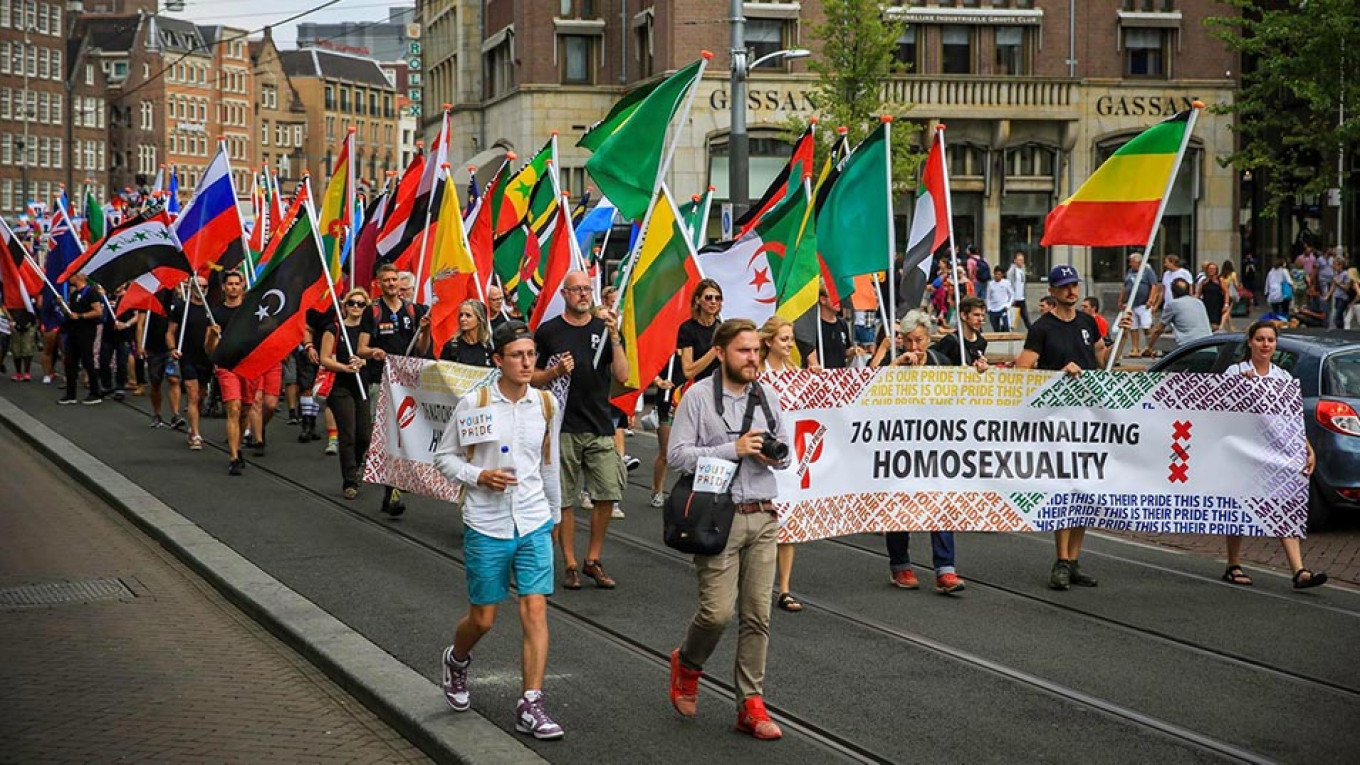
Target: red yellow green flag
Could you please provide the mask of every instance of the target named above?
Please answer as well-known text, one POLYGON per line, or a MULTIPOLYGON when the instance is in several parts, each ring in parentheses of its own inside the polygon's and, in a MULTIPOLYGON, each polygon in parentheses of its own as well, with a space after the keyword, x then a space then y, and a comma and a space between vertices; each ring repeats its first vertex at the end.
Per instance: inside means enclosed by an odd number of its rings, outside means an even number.
POLYGON ((323 250, 332 282, 338 282, 341 274, 348 231, 352 226, 354 188, 353 165, 351 161, 354 133, 350 132, 343 141, 340 152, 334 163, 331 176, 322 199, 318 216, 323 250))
POLYGON ((1041 246, 1064 244, 1103 247, 1146 244, 1157 221, 1163 198, 1169 188, 1185 145, 1189 138, 1196 109, 1190 109, 1173 116, 1139 134, 1113 154, 1068 198, 1048 214, 1041 246))

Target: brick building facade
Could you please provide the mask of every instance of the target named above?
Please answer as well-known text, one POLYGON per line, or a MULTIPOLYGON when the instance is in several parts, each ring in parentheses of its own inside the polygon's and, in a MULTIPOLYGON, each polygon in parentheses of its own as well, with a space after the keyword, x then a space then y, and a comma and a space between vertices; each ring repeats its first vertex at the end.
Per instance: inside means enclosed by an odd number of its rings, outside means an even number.
MULTIPOLYGON (((1232 12, 1214 0, 1082 0, 1071 18, 1067 0, 899 0, 885 4, 884 13, 907 22, 897 50, 897 72, 883 83, 888 100, 903 105, 896 116, 927 128, 943 121, 948 127, 956 236, 961 243, 974 243, 995 262, 1026 251, 1033 276, 1068 258, 1100 282, 1119 279, 1124 252, 1039 247, 1044 216, 1118 146, 1149 125, 1198 99, 1212 105, 1232 98, 1237 60, 1204 29, 1205 18, 1232 12)), ((683 196, 713 183, 721 200, 727 188, 729 0, 485 0, 426 0, 417 7, 425 28, 426 104, 453 103, 456 157, 471 157, 499 140, 522 150, 539 145, 553 129, 574 137, 598 120, 628 88, 692 62, 704 48, 714 53, 676 155, 670 186, 683 196)), ((1238 188, 1235 173, 1213 161, 1232 150, 1231 118, 1204 112, 1169 206, 1157 251, 1188 255, 1191 264, 1237 257, 1238 188)), ((817 79, 801 60, 751 71, 746 116, 751 140, 750 190, 757 197, 789 148, 780 138, 789 117, 815 114, 809 94, 817 79)), ((743 2, 748 47, 756 55, 796 46, 818 51, 810 29, 822 20, 820 2, 743 2)), ((566 187, 582 188, 585 153, 562 140, 562 164, 566 187)), ((907 237, 910 198, 897 202, 899 240, 907 237)), ((426 111, 426 137, 438 115, 426 111)))
POLYGON ((305 109, 309 130, 305 138, 304 166, 313 176, 313 191, 319 194, 323 188, 317 185, 329 177, 336 153, 350 126, 355 126, 355 177, 371 187, 379 184, 387 170, 399 170, 397 95, 396 87, 377 62, 368 58, 313 48, 281 52, 283 67, 298 93, 305 109))
POLYGON ((251 58, 256 84, 256 123, 258 128, 259 166, 276 174, 283 187, 291 189, 300 179, 306 167, 305 158, 306 137, 308 133, 307 112, 300 96, 284 69, 280 52, 274 42, 271 29, 266 28, 263 37, 250 43, 251 58))

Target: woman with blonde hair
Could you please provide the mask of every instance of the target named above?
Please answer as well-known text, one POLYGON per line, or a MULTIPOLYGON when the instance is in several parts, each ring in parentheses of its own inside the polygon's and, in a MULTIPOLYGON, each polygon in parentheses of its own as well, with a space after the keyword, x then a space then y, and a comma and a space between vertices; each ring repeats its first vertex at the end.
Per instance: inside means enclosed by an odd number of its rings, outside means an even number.
MULTIPOLYGON (((795 345, 792 322, 785 317, 771 316, 759 330, 763 373, 780 372, 799 370, 799 366, 791 359, 795 345)), ((778 543, 776 558, 778 593, 776 604, 781 610, 789 612, 801 612, 804 607, 791 593, 790 579, 795 553, 795 544, 778 543)))
POLYGON ((359 343, 360 325, 370 302, 368 293, 361 287, 347 292, 341 305, 342 318, 326 328, 322 336, 319 354, 320 365, 334 374, 326 404, 336 422, 342 478, 342 492, 344 497, 351 500, 357 497, 359 486, 359 471, 373 435, 370 403, 361 392, 365 382, 360 375, 365 361, 355 353, 359 343), (342 330, 346 338, 339 337, 342 330))
POLYGON ((469 299, 463 301, 459 307, 458 317, 459 333, 444 344, 439 355, 439 360, 455 362, 472 366, 491 367, 490 328, 485 305, 479 300, 469 299))

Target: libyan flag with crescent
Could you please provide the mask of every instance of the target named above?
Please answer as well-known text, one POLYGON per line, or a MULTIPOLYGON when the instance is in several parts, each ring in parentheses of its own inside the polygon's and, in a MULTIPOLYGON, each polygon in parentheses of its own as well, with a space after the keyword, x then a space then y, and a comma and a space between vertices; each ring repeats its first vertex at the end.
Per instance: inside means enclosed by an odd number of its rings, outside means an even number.
POLYGON ((257 378, 284 359, 303 339, 307 310, 318 308, 327 302, 329 288, 313 216, 306 211, 294 218, 288 230, 281 235, 274 259, 277 264, 262 275, 244 296, 242 304, 226 327, 212 358, 213 363, 248 379, 257 378))

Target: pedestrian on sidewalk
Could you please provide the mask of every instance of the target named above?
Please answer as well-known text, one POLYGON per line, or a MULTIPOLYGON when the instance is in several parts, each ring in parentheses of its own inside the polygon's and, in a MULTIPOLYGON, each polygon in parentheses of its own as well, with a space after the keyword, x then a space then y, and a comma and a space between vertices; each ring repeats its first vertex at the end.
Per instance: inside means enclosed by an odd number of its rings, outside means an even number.
POLYGON ((538 370, 534 374, 534 387, 546 387, 553 378, 570 375, 571 380, 562 422, 562 519, 557 533, 566 566, 562 587, 569 589, 581 589, 583 574, 594 580, 598 588, 611 589, 617 585, 601 564, 602 550, 615 503, 621 501, 626 473, 613 441, 615 425, 610 404, 611 383, 627 381, 628 361, 619 335, 617 314, 611 307, 596 315, 592 307, 592 288, 589 276, 584 271, 573 271, 565 275, 561 291, 564 301, 564 313, 541 324, 535 334, 538 370), (578 569, 574 543, 575 531, 573 506, 588 502, 581 496, 584 489, 591 505, 590 536, 584 564, 578 569))
POLYGON ((1013 288, 1011 282, 1007 280, 1005 271, 998 266, 992 270, 993 280, 986 284, 986 304, 987 314, 994 332, 1007 332, 1011 331, 1010 315, 1011 309, 1015 301, 1013 288))
MULTIPOLYGON (((1256 378, 1292 379, 1290 373, 1272 363, 1278 340, 1278 330, 1273 322, 1258 321, 1247 329, 1247 358, 1225 370, 1225 374, 1256 378)), ((1323 585, 1329 577, 1323 572, 1314 572, 1306 568, 1302 558, 1300 540, 1297 536, 1280 538, 1292 575, 1293 588, 1305 589, 1323 585)), ((1222 578, 1229 583, 1248 586, 1253 583, 1241 567, 1242 535, 1228 535, 1226 541, 1228 566, 1222 578)), ((1305 435, 1306 459, 1302 469, 1303 474, 1310 477, 1315 467, 1316 456, 1305 435)))
POLYGON ((467 676, 475 645, 493 627, 499 603, 507 598, 512 578, 517 592, 523 636, 522 661, 522 694, 516 708, 516 730, 539 739, 560 739, 564 730, 545 712, 543 687, 549 644, 546 599, 554 590, 552 530, 560 515, 559 441, 562 417, 551 392, 530 388, 538 356, 534 337, 525 324, 510 320, 493 334, 493 362, 502 372, 496 383, 461 399, 442 436, 433 461, 442 475, 464 486, 464 543, 469 611, 458 623, 453 644, 442 652, 443 690, 446 702, 457 712, 471 708, 467 676))
POLYGON ((1014 296, 1013 306, 1018 310, 1019 316, 1027 332, 1031 325, 1031 321, 1027 313, 1026 298, 1026 283, 1025 256, 1023 252, 1017 251, 1014 256, 1010 268, 1006 271, 1007 279, 1011 285, 1014 296))
POLYGON ((705 665, 739 607, 739 625, 735 672, 738 706, 737 729, 763 741, 781 738, 781 729, 769 717, 763 699, 771 604, 770 593, 776 566, 777 520, 772 501, 778 492, 773 470, 786 468, 790 462, 786 451, 781 461, 769 458, 761 451, 768 439, 788 440, 781 433, 779 404, 773 388, 756 380, 761 372, 760 336, 753 321, 733 318, 719 325, 713 340, 721 370, 708 381, 695 385, 678 405, 668 457, 675 470, 693 474, 702 462, 730 475, 729 491, 736 510, 725 548, 717 554, 694 556, 699 592, 699 604, 682 645, 672 652, 669 696, 675 709, 686 718, 696 715, 698 686, 705 665))
POLYGON ((369 305, 369 296, 363 288, 354 288, 347 293, 342 304, 344 321, 328 326, 322 334, 319 358, 322 366, 335 375, 325 403, 333 415, 337 428, 343 496, 349 501, 358 496, 360 469, 371 442, 372 430, 371 404, 361 389, 365 382, 362 372, 366 361, 350 350, 357 347, 362 318, 369 305), (343 330, 345 337, 338 335, 343 330))
POLYGON ((96 287, 88 282, 85 274, 77 273, 70 277, 69 315, 64 324, 66 342, 63 351, 65 363, 65 394, 58 404, 74 404, 78 402, 77 392, 80 370, 84 370, 89 391, 84 404, 98 404, 102 402, 99 379, 95 364, 96 336, 104 311, 103 301, 96 287))
MULTIPOLYGON (((1093 318, 1077 309, 1080 293, 1080 278, 1075 268, 1064 265, 1053 268, 1049 275, 1049 292, 1054 301, 1054 308, 1034 322, 1026 337, 1023 349, 1015 364, 1017 368, 1061 371, 1071 376, 1077 376, 1086 370, 1095 370, 1103 368, 1110 341, 1100 337, 1099 329, 1093 318)), ((1057 590, 1067 590, 1073 585, 1088 587, 1097 587, 1098 581, 1080 570, 1078 562, 1086 527, 1078 527, 1055 530, 1056 560, 1050 572, 1050 588, 1057 590)), ((1121 312, 1126 311, 1128 304, 1126 295, 1121 298, 1121 312)), ((1130 257, 1131 266, 1137 270, 1140 262, 1130 257)), ((1135 298, 1132 302, 1136 318, 1139 301, 1135 298)))

